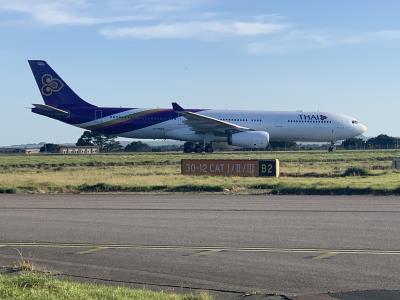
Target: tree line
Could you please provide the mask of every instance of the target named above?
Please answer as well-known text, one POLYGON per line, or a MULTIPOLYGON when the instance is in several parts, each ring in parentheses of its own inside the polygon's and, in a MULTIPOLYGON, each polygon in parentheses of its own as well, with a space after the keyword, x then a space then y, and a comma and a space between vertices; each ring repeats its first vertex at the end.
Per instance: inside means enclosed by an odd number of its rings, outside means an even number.
MULTIPOLYGON (((342 143, 337 147, 348 150, 379 149, 400 149, 400 138, 394 137, 389 136, 384 134, 380 134, 380 135, 366 139, 361 138, 357 137, 347 139, 341 142, 342 143)), ((326 148, 326 145, 320 145, 298 144, 294 142, 271 142, 268 149, 275 150, 297 150, 322 149, 326 148)))
POLYGON ((344 140, 341 145, 345 149, 349 150, 362 149, 399 149, 400 143, 400 138, 393 137, 383 134, 381 134, 376 137, 373 137, 366 140, 359 138, 352 138, 344 140))
POLYGON ((101 153, 102 152, 123 152, 121 151, 130 152, 151 152, 152 148, 148 145, 144 143, 139 141, 135 141, 129 144, 125 147, 122 146, 120 142, 117 141, 115 136, 98 133, 91 131, 84 131, 81 137, 77 140, 76 146, 98 146, 101 153))
MULTIPOLYGON (((121 143, 116 140, 116 136, 103 134, 85 130, 76 143, 76 146, 95 146, 99 147, 100 152, 150 152, 163 151, 160 149, 154 148, 140 141, 134 141, 125 147, 122 146, 121 143)), ((348 150, 375 149, 399 149, 400 145, 400 138, 393 137, 383 134, 368 139, 356 138, 345 139, 338 147, 348 150)), ((276 141, 270 143, 267 150, 293 150, 324 149, 327 145, 312 145, 298 144, 294 142, 282 142, 276 141)), ((55 144, 46 144, 41 148, 41 152, 59 152, 60 146, 55 144)), ((179 151, 181 146, 174 146, 165 150, 174 151, 179 151)))

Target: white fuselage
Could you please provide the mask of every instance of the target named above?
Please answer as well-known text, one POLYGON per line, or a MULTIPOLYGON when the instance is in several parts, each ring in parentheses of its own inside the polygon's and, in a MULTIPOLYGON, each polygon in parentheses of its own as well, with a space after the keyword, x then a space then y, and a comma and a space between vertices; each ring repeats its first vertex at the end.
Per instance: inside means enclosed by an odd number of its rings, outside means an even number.
MULTIPOLYGON (((318 142, 326 142, 342 140, 360 135, 367 130, 366 126, 358 122, 355 118, 345 115, 323 112, 306 112, 302 111, 290 112, 228 110, 204 110, 199 112, 200 114, 259 131, 268 131, 271 141, 295 141, 318 142)), ((120 134, 120 136, 132 138, 151 139, 172 139, 185 141, 200 142, 204 141, 205 137, 211 141, 223 142, 227 140, 227 136, 210 134, 203 132, 195 132, 190 127, 185 124, 185 118, 181 116, 174 119, 163 122, 144 128, 120 134)))

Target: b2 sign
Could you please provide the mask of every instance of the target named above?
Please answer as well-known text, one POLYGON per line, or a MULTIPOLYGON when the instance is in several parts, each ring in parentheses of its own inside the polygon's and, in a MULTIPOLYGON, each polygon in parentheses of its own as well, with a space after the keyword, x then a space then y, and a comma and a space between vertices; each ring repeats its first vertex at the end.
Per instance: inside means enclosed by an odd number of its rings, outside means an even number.
POLYGON ((216 160, 208 159, 181 159, 181 174, 185 175, 202 176, 200 175, 213 176, 230 176, 253 177, 279 177, 279 160, 275 159, 269 160, 224 160, 214 159, 216 160))

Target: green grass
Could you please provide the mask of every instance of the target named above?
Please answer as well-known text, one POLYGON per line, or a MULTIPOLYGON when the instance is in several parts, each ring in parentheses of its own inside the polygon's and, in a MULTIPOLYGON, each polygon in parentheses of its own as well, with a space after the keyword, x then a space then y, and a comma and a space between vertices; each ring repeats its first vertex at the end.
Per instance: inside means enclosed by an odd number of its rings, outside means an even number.
POLYGON ((155 292, 143 289, 133 289, 121 287, 84 283, 79 283, 65 280, 59 280, 47 275, 31 272, 25 272, 17 276, 12 276, 0 275, 0 299, 37 300, 84 300, 88 299, 95 300, 99 299, 104 300, 128 300, 143 299, 150 300, 212 300, 211 296, 204 292, 197 294, 182 294, 162 292, 155 292))
POLYGON ((390 150, 386 151, 339 151, 332 153, 321 151, 265 152, 232 152, 207 155, 172 153, 144 153, 116 155, 72 156, 55 155, 13 156, 0 156, 0 193, 85 193, 108 192, 208 192, 233 193, 320 194, 400 194, 400 173, 391 169, 392 158, 400 157, 400 151, 390 150), (184 158, 265 159, 278 158, 281 164, 281 178, 254 178, 195 176, 184 176, 180 174, 180 161, 184 158))

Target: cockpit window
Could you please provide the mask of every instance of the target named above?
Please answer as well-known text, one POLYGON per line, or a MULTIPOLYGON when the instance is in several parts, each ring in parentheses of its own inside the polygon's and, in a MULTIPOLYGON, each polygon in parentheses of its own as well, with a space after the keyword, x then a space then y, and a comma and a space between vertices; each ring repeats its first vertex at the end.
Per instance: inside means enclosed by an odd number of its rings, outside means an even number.
POLYGON ((352 120, 352 124, 357 124, 360 123, 356 120, 352 120))

